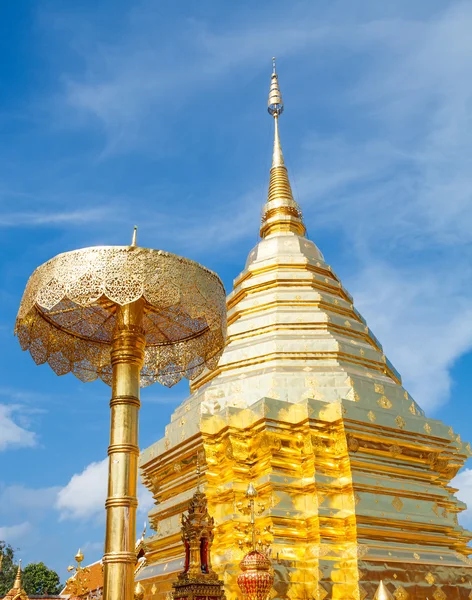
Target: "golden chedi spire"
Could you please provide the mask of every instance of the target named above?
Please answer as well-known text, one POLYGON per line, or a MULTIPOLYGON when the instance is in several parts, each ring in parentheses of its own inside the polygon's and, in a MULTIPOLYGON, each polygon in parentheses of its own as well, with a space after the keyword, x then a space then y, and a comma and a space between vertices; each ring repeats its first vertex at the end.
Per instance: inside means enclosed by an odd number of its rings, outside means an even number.
POLYGON ((4 600, 29 600, 27 595, 25 591, 22 587, 21 580, 21 561, 20 561, 14 583, 12 589, 4 596, 4 600))
POLYGON ((266 237, 275 233, 289 231, 304 237, 306 231, 299 206, 294 200, 281 146, 278 120, 284 109, 284 105, 278 82, 278 76, 276 71, 275 58, 273 58, 273 68, 268 103, 268 112, 274 117, 274 143, 272 163, 267 201, 263 209, 262 222, 260 232, 262 238, 266 237))

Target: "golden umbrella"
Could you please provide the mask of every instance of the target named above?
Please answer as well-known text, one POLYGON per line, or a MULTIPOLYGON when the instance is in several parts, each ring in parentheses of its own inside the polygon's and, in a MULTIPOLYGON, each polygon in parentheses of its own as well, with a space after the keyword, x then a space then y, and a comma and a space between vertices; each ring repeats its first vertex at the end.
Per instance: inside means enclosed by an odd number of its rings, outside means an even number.
POLYGON ((226 308, 224 287, 217 275, 196 262, 162 251, 137 247, 134 234, 132 246, 107 246, 87 248, 61 254, 37 268, 28 281, 18 313, 15 330, 23 350, 29 350, 36 364, 48 363, 58 376, 71 372, 84 382, 99 378, 112 387, 108 490, 106 505, 107 517, 104 562, 104 600, 130 600, 133 596, 135 554, 134 545, 137 498, 139 388, 158 382, 171 387, 183 377, 193 379, 206 367, 215 368, 223 349, 226 335, 226 308))

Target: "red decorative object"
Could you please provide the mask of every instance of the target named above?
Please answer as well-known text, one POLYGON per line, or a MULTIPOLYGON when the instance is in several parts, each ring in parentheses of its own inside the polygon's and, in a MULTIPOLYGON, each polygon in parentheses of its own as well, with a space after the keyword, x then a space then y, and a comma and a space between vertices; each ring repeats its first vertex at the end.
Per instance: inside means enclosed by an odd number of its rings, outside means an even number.
POLYGON ((273 585, 274 578, 270 571, 271 563, 266 555, 254 549, 246 555, 240 563, 240 567, 243 572, 238 577, 237 581, 245 600, 266 600, 273 585))
POLYGON ((216 573, 212 570, 211 559, 211 546, 213 538, 214 519, 209 514, 205 495, 198 487, 190 501, 188 513, 182 516, 182 539, 185 552, 185 558, 184 569, 173 583, 173 591, 172 596, 173 600, 225 600, 224 588, 216 573))

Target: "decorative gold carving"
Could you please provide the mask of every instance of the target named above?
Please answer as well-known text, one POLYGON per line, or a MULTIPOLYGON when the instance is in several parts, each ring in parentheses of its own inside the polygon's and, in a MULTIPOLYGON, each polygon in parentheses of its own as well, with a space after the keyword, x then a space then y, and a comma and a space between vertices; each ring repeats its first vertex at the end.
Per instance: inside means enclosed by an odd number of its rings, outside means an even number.
POLYGON ((372 412, 374 411, 370 410, 367 415, 368 419, 372 422, 375 422, 376 420, 376 415, 372 412))
POLYGON ((414 554, 413 552, 413 556, 416 560, 420 560, 421 556, 417 553, 415 552, 414 554))
POLYGON ((331 549, 330 545, 321 543, 319 546, 319 557, 322 558, 326 556, 331 553, 331 549))
POLYGON ((407 600, 409 599, 409 595, 405 589, 400 585, 396 589, 393 595, 394 595, 395 600, 407 600))
POLYGON ((375 392, 383 395, 385 393, 384 388, 385 387, 381 384, 376 383, 375 382, 374 387, 375 392))
POLYGON ((396 423, 399 428, 402 429, 405 427, 406 423, 406 422, 402 416, 398 415, 395 420, 396 423))
POLYGON ((390 445, 389 451, 392 456, 394 458, 402 454, 402 449, 399 445, 395 444, 394 443, 391 447, 390 445))
POLYGON ((429 585, 433 585, 435 581, 435 578, 431 572, 428 572, 426 576, 425 575, 425 579, 429 585))
POLYGON ((328 595, 328 593, 324 587, 320 584, 318 584, 317 588, 315 591, 315 599, 318 600, 324 600, 328 595))
POLYGON ((431 432, 431 428, 428 422, 427 421, 424 425, 424 429, 427 434, 429 435, 431 432))
POLYGON ((409 410, 411 414, 416 415, 416 408, 414 403, 413 401, 409 407, 409 410))
POLYGON ((359 443, 358 439, 354 436, 350 434, 348 434, 347 439, 347 447, 351 452, 355 453, 358 451, 359 447, 359 443))
POLYGON ((365 556, 368 552, 369 551, 369 547, 367 545, 363 544, 357 544, 356 549, 356 554, 357 558, 361 558, 365 556))
POLYGON ((28 281, 17 316, 15 331, 23 351, 28 349, 37 365, 47 362, 56 373, 62 375, 71 372, 82 381, 91 381, 99 378, 111 386, 110 347, 115 329, 116 313, 114 308, 144 299, 146 312, 143 322, 145 338, 144 364, 141 370, 141 387, 158 381, 166 385, 177 383, 183 376, 193 380, 206 366, 210 369, 216 367, 224 344, 226 333, 226 307, 224 289, 218 277, 212 272, 193 261, 161 251, 129 246, 87 248, 61 254, 36 269, 28 281))
POLYGON ((347 445, 346 440, 344 437, 340 437, 336 439, 336 440, 333 448, 336 455, 343 454, 345 454, 347 450, 347 445))
POLYGON ((230 460, 232 460, 234 457, 233 452, 233 448, 230 440, 228 440, 225 446, 224 451, 225 456, 230 460))
POLYGON ((433 598, 436 600, 445 600, 447 599, 447 595, 445 593, 441 588, 437 588, 433 594, 433 598))
POLYGON ((67 571, 74 574, 67 580, 65 588, 65 594, 73 596, 82 596, 89 592, 89 577, 90 571, 89 567, 82 567, 81 564, 84 560, 84 556, 80 549, 79 549, 75 557, 77 565, 68 567, 67 571))
POLYGON ((311 439, 312 446, 315 453, 318 453, 326 449, 322 441, 318 435, 316 435, 312 434, 311 439))
POLYGON ((265 432, 261 438, 261 448, 264 450, 271 450, 276 452, 280 451, 282 444, 280 437, 273 433, 269 432, 265 432))
POLYGON ((403 503, 401 499, 397 496, 396 496, 391 502, 394 508, 399 512, 402 510, 404 504, 403 503))
POLYGON ((390 409, 392 406, 392 402, 385 396, 383 396, 377 400, 377 404, 383 408, 386 409, 390 409))

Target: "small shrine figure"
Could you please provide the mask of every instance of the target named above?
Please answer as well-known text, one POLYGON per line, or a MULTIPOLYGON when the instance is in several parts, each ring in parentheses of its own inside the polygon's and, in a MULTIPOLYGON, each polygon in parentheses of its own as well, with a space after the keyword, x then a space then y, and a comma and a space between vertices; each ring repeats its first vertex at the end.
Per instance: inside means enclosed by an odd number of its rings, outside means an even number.
MULTIPOLYGON (((218 579, 218 575, 213 571, 211 563, 211 547, 214 535, 213 531, 214 519, 209 515, 206 496, 201 490, 198 482, 196 490, 189 504, 188 514, 182 516, 182 539, 185 551, 185 558, 184 569, 173 584, 173 600, 192 600, 197 597, 201 600, 224 600, 225 596, 222 582, 218 579)), ((197 463, 197 474, 199 479, 199 467, 197 463)))
POLYGON ((21 560, 17 572, 16 577, 12 589, 4 596, 4 600, 29 600, 29 599, 25 591, 22 587, 21 580, 21 560))
POLYGON ((274 582, 274 577, 271 571, 271 563, 268 552, 262 552, 256 549, 256 543, 255 504, 255 499, 258 495, 257 491, 252 483, 250 483, 246 492, 246 496, 249 501, 252 535, 252 550, 246 554, 240 564, 242 572, 237 579, 238 584, 242 592, 244 600, 267 600, 269 594, 274 582))

